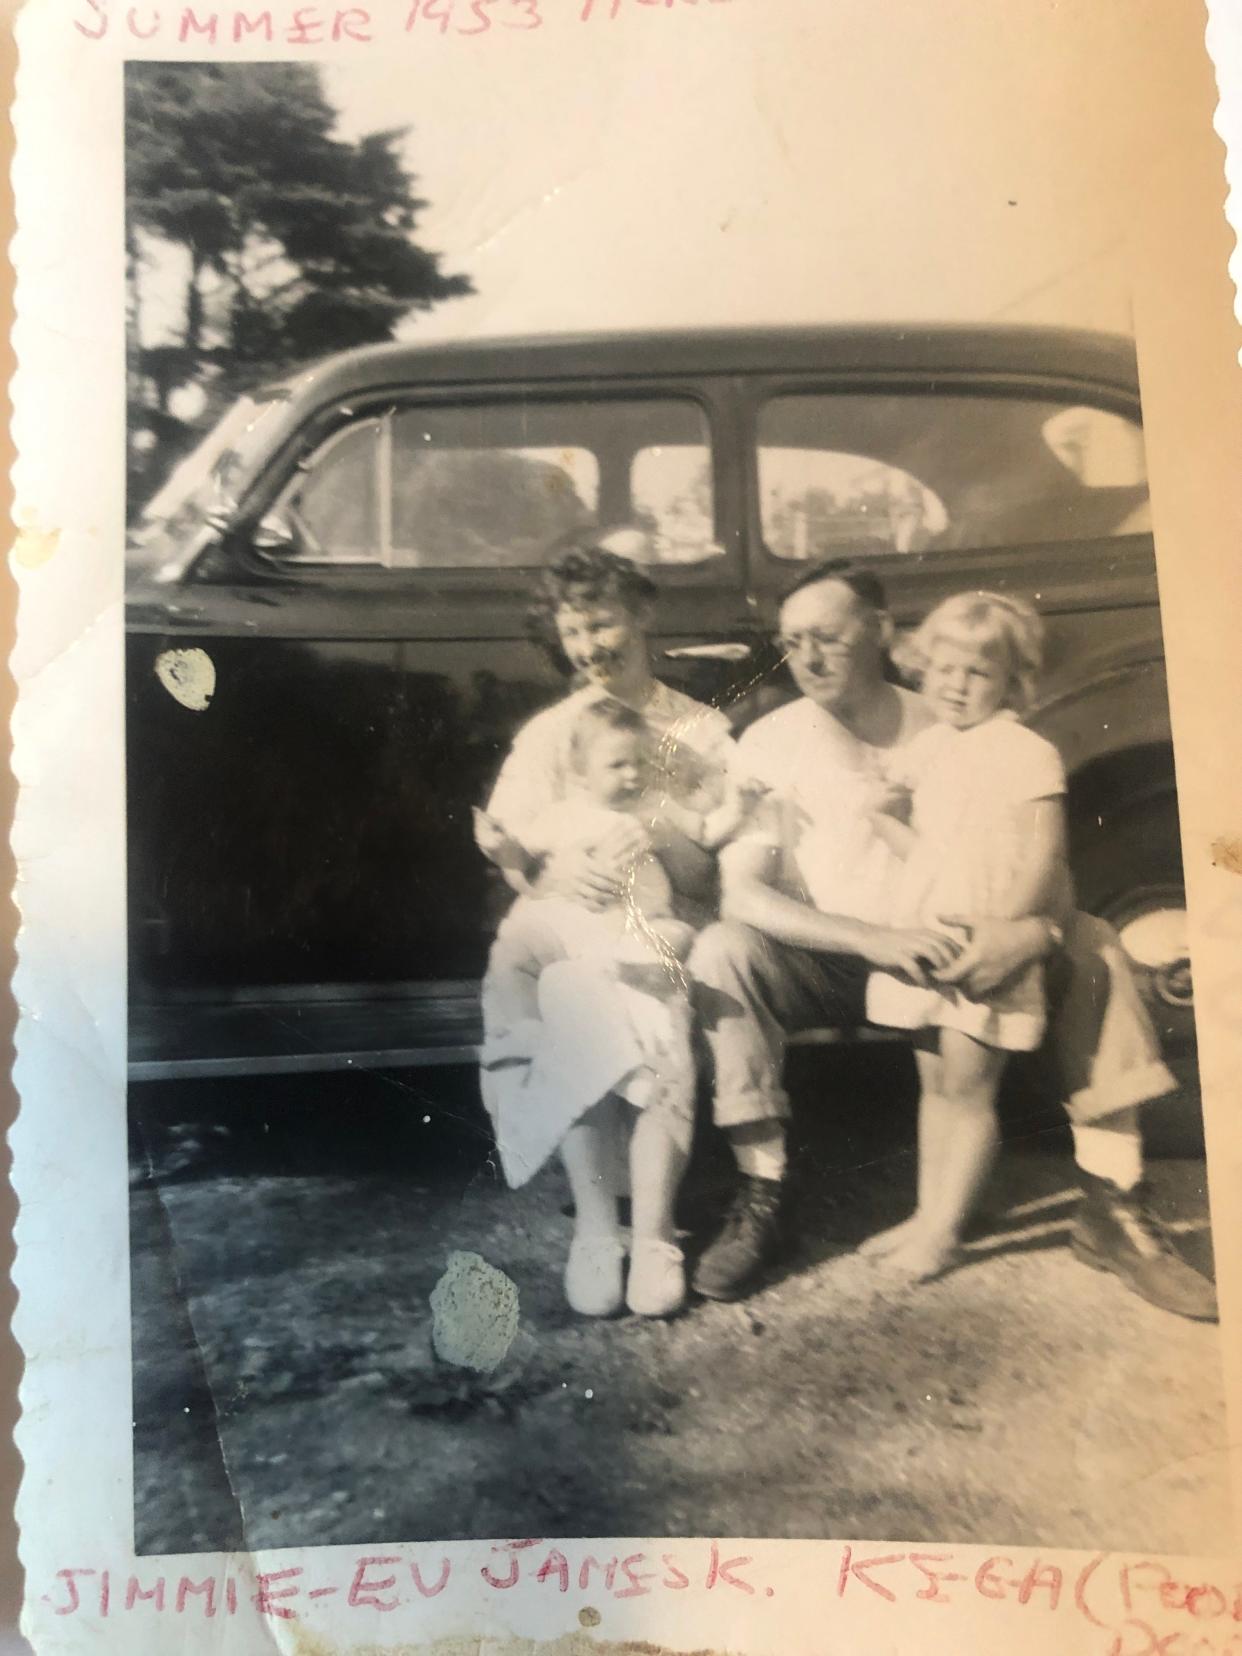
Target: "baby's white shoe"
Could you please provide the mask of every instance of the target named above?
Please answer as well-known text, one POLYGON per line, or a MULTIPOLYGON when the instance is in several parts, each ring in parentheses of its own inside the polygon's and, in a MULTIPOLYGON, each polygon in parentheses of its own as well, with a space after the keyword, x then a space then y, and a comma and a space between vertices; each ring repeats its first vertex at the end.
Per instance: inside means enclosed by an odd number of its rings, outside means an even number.
POLYGON ((587 1231, 573 1235, 564 1275, 565 1294, 571 1309, 583 1316, 604 1317, 615 1315, 624 1303, 623 1276, 625 1250, 620 1238, 605 1231, 587 1231))
POLYGON ((684 1307, 686 1295, 686 1282, 683 1252, 676 1244, 658 1239, 638 1239, 633 1242, 626 1298, 629 1309, 636 1314, 649 1317, 668 1317, 684 1307))

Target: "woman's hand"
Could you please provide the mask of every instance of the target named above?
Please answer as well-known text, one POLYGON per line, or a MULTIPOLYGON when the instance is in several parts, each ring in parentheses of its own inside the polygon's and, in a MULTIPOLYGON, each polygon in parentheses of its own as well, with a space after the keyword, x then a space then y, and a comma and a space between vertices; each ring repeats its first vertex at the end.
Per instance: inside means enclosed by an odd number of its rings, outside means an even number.
POLYGON ((598 912, 616 902, 622 894, 627 867, 649 847, 648 834, 637 821, 625 820, 618 823, 590 848, 568 848, 550 855, 534 883, 534 894, 541 897, 559 896, 598 912))

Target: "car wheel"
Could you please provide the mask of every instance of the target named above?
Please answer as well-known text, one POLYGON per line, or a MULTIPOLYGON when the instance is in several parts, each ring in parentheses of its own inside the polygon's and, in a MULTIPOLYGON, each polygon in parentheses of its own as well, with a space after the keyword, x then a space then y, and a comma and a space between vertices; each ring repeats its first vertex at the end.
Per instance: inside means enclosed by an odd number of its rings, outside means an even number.
POLYGON ((1094 822, 1090 844, 1076 848, 1075 869, 1081 906, 1109 921, 1117 930, 1135 972, 1137 982, 1160 1037, 1163 1054, 1180 1081, 1179 1091, 1144 1108, 1144 1132, 1150 1153, 1172 1155, 1197 1155, 1203 1153, 1203 1134, 1196 1051, 1193 988, 1188 941, 1188 924, 1176 799, 1169 793, 1119 806, 1094 822))

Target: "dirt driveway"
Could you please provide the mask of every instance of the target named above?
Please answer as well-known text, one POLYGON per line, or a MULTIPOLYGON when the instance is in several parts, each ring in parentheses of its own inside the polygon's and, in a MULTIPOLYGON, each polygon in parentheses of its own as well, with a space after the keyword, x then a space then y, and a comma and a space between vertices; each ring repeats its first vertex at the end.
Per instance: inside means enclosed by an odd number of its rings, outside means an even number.
MULTIPOLYGON (((1065 1134, 1014 1117, 985 1224, 962 1269, 921 1290, 898 1294, 852 1250, 866 1233, 903 1212, 913 1183, 910 1085, 903 1061, 869 1058, 802 1081, 853 1101, 846 1126, 806 1108, 795 1160, 803 1251, 784 1274, 743 1305, 696 1304, 674 1323, 582 1321, 564 1307, 558 1278, 570 1230, 563 1179, 552 1169, 515 1195, 495 1182, 470 1077, 452 1073, 136 1089, 133 1219, 137 1541, 141 1552, 526 1535, 727 1535, 955 1540, 1193 1552, 1216 1552, 1230 1519, 1220 1464, 1225 1428, 1217 1330, 1165 1316, 1072 1260, 1064 1242, 1075 1193, 1065 1134), (445 1367, 431 1352, 429 1296, 455 1250, 475 1252, 510 1275, 520 1294, 520 1332, 504 1365, 486 1380, 445 1367)), ((1190 1256, 1210 1262, 1201 1162, 1153 1162, 1157 1203, 1190 1256)), ((695 1170, 685 1218, 702 1235, 722 1202, 727 1168, 709 1154, 695 1170)))

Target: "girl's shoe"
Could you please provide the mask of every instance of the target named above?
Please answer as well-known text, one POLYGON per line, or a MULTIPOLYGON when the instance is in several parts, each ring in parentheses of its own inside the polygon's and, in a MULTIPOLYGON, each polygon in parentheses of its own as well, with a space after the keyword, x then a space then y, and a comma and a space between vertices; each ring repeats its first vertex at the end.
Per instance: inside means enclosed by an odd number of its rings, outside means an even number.
POLYGON ((575 1235, 571 1243, 564 1275, 565 1294, 571 1309, 583 1316, 608 1317, 619 1312, 624 1302, 623 1273, 625 1250, 620 1238, 606 1232, 584 1232, 575 1235))
POLYGON ((676 1244, 656 1239, 638 1239, 633 1242, 626 1299, 629 1309, 636 1314, 649 1317, 668 1317, 683 1308, 686 1296, 686 1281, 683 1252, 676 1244))

